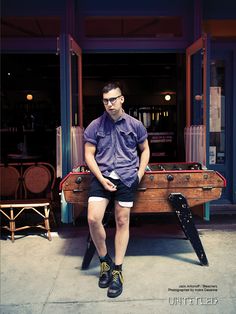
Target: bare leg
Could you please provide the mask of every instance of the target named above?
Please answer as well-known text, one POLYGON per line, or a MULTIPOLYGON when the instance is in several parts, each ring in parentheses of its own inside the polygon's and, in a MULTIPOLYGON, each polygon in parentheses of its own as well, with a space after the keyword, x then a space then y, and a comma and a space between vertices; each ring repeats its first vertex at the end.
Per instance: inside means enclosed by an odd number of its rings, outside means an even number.
POLYGON ((130 212, 130 208, 125 207, 121 207, 116 201, 115 210, 116 229, 115 242, 115 265, 119 265, 123 263, 124 258, 128 244, 129 238, 129 230, 130 212))
POLYGON ((91 236, 98 253, 99 256, 104 256, 107 254, 106 239, 106 233, 102 223, 105 211, 109 201, 106 199, 99 201, 93 201, 88 203, 88 221, 90 233, 91 236))

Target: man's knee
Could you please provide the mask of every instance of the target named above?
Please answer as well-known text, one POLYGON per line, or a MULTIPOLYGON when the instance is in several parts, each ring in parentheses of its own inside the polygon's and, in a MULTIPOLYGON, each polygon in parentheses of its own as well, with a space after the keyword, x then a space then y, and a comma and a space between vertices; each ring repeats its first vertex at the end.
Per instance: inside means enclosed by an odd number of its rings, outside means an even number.
POLYGON ((90 226, 94 226, 99 223, 100 223, 99 219, 93 215, 88 215, 87 218, 88 223, 90 226))
POLYGON ((92 226, 94 225, 101 224, 103 219, 104 214, 108 201, 107 199, 92 197, 94 198, 90 198, 88 204, 88 209, 87 220, 89 225, 92 226))
POLYGON ((129 210, 128 208, 124 211, 122 211, 122 210, 116 213, 116 221, 117 227, 121 228, 129 225, 129 210))
POLYGON ((116 222, 118 227, 120 228, 125 227, 129 225, 129 218, 125 216, 126 217, 117 217, 116 222))
POLYGON ((88 211, 87 220, 89 225, 91 226, 95 226, 101 224, 103 219, 103 215, 102 214, 97 212, 98 211, 88 211))

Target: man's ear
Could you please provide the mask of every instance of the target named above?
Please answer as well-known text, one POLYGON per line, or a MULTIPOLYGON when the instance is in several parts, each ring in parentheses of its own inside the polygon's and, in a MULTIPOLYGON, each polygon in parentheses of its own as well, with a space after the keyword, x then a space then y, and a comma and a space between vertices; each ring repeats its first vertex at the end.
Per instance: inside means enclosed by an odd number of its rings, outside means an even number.
POLYGON ((121 96, 120 99, 123 104, 125 99, 124 97, 125 96, 121 96))

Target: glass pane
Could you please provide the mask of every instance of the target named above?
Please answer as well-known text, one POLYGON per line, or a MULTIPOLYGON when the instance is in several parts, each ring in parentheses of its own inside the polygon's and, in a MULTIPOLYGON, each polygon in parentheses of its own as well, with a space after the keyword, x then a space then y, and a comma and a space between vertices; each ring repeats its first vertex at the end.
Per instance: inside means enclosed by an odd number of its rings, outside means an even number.
POLYGON ((211 76, 210 99, 210 145, 209 164, 225 164, 225 66, 224 61, 219 60, 215 60, 211 62, 211 76))
POLYGON ((203 125, 204 123, 203 119, 204 115, 203 106, 203 74, 204 76, 203 69, 203 55, 202 50, 200 50, 196 52, 191 57, 191 80, 192 98, 191 100, 193 104, 192 109, 191 115, 192 119, 191 123, 194 125, 203 125), (199 68, 199 71, 195 70, 199 68))
POLYGON ((59 57, 54 54, 41 54, 37 53, 27 54, 17 54, 11 53, 1 55, 2 66, 1 77, 2 88, 1 93, 1 113, 2 120, 0 132, 1 138, 1 161, 5 163, 10 162, 48 161, 53 164, 55 163, 56 153, 56 128, 60 123, 60 66, 59 57))
POLYGON ((78 57, 74 52, 71 57, 71 64, 72 82, 72 87, 71 85, 72 91, 72 126, 77 126, 78 124, 79 113, 78 111, 79 107, 78 96, 78 78, 79 80, 78 73, 78 57))

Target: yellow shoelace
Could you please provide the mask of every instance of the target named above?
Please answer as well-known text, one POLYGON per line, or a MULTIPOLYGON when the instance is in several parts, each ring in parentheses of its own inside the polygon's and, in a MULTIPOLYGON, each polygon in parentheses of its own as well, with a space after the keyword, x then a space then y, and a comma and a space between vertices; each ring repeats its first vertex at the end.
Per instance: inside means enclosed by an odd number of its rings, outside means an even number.
POLYGON ((115 270, 114 269, 112 273, 113 279, 112 280, 114 281, 118 281, 119 278, 120 280, 123 285, 123 277, 120 271, 115 270))
POLYGON ((102 275, 110 270, 110 268, 109 264, 105 263, 107 262, 102 262, 101 265, 100 276, 102 276, 102 275))

